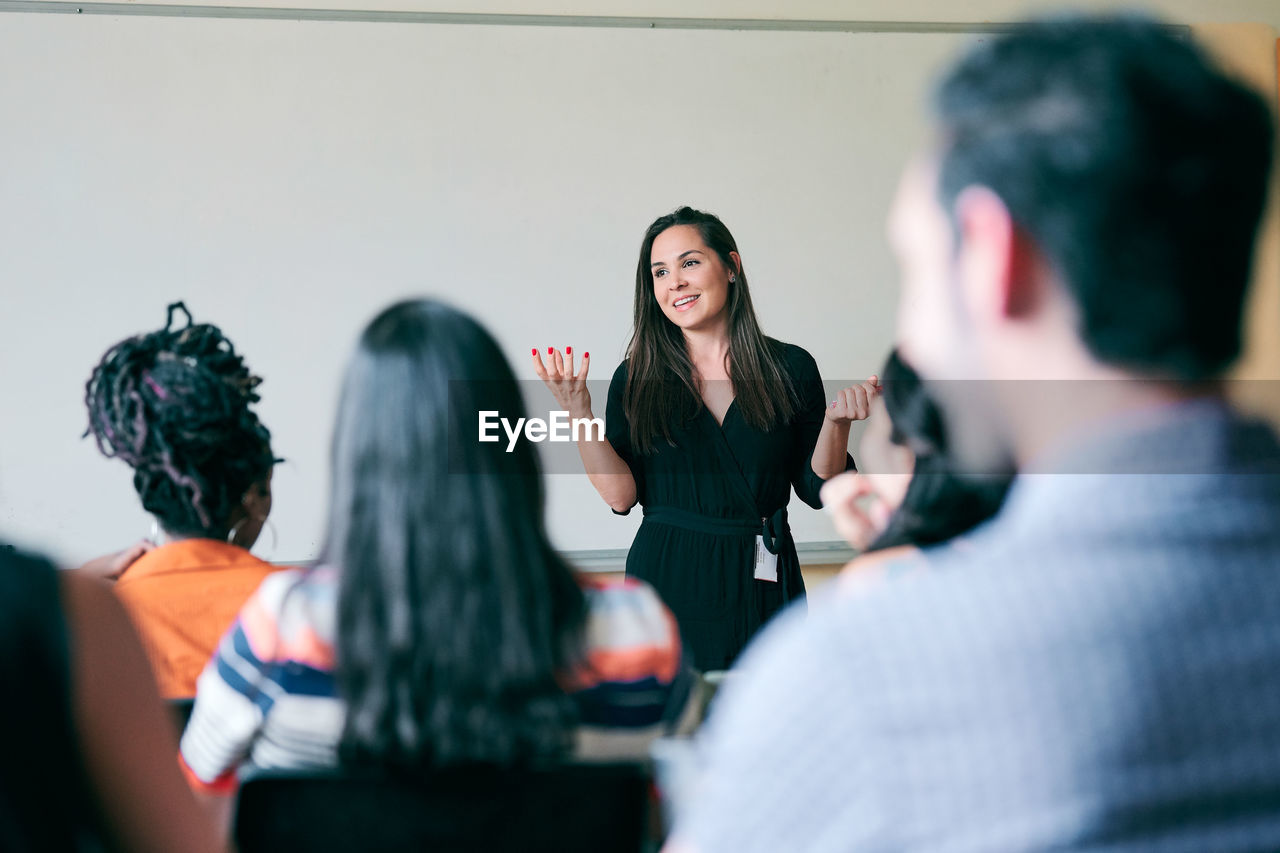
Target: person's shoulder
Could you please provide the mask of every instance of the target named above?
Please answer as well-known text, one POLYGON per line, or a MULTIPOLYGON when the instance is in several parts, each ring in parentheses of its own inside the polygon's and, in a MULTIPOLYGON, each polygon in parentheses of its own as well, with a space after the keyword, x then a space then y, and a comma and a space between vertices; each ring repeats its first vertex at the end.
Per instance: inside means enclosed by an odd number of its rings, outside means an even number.
POLYGON ((72 655, 73 660, 92 654, 87 650, 118 649, 122 643, 138 644, 137 632, 127 610, 107 581, 75 571, 58 571, 56 579, 58 586, 58 606, 62 614, 69 645, 77 652, 72 655))
MULTIPOLYGON (((816 840, 818 832, 830 839, 834 818, 867 794, 860 784, 873 776, 866 768, 880 764, 875 725, 865 721, 865 706, 878 703, 880 688, 861 679, 866 648, 833 645, 825 637, 832 620, 818 619, 793 605, 770 622, 744 651, 715 694, 710 716, 698 733, 699 757, 704 768, 699 777, 697 795, 680 814, 672 836, 699 850, 784 849, 816 840), (788 783, 778 786, 779 768, 785 768, 788 783)), ((833 847, 848 846, 847 837, 833 847)))
POLYGON ((893 547, 859 554, 842 569, 835 580, 835 593, 842 595, 856 595, 869 593, 882 584, 895 581, 902 575, 910 573, 912 569, 924 568, 927 564, 921 557, 919 549, 911 544, 893 547))
POLYGON ((808 661, 816 663, 821 657, 829 652, 836 654, 835 650, 818 641, 818 636, 825 632, 821 615, 831 609, 816 610, 810 606, 797 607, 793 605, 774 618, 769 625, 752 640, 732 669, 736 675, 768 673, 773 670, 789 670, 794 661, 808 661))
MULTIPOLYGON (((1047 647, 1033 640, 1041 630, 1070 637, 1070 625, 1089 615, 1091 608, 1085 606, 1096 593, 1096 582, 1088 579, 1092 572, 1079 566, 1082 553, 1055 552, 1041 547, 1010 525, 997 520, 947 542, 921 549, 894 550, 873 559, 836 579, 834 587, 811 606, 809 625, 821 647, 839 648, 843 654, 862 654, 881 661, 867 669, 871 673, 895 668, 884 661, 964 661, 977 666, 974 648, 1006 647, 1032 656, 1047 647)), ((995 660, 986 660, 993 672, 999 668, 995 660)))
POLYGON ((759 708, 774 708, 782 695, 795 714, 809 715, 816 722, 847 711, 847 704, 884 689, 886 677, 911 679, 912 675, 902 667, 916 655, 930 661, 937 658, 931 626, 947 622, 947 611, 938 605, 945 599, 935 588, 938 575, 924 571, 906 582, 869 583, 853 591, 839 588, 814 595, 805 607, 791 607, 778 616, 751 642, 733 668, 734 675, 717 696, 717 702, 736 706, 730 726, 740 737, 749 739, 747 732, 771 723, 759 708))
POLYGON ((621 578, 596 578, 579 575, 579 583, 584 593, 590 618, 612 622, 620 620, 639 620, 660 625, 665 629, 672 615, 654 589, 644 581, 628 576, 621 578))
POLYGON ((907 547, 871 553, 855 559, 831 582, 832 586, 822 594, 813 596, 803 620, 797 620, 789 632, 780 623, 778 641, 793 644, 795 653, 842 658, 877 645, 876 637, 888 632, 895 635, 904 624, 920 625, 947 617, 950 602, 966 595, 963 583, 957 583, 983 561, 983 554, 971 555, 942 546, 925 551, 907 547))
POLYGON ((818 373, 817 360, 805 349, 798 345, 766 337, 766 341, 773 351, 782 361, 788 372, 795 376, 804 376, 818 373))
POLYGON ((336 571, 326 566, 288 568, 273 572, 265 578, 241 610, 240 625, 252 642, 268 636, 275 642, 283 642, 295 637, 306 637, 324 642, 330 641, 333 635, 338 587, 336 571))
POLYGON ((317 566, 291 567, 274 571, 263 580, 258 595, 270 601, 277 612, 287 612, 296 608, 333 607, 336 603, 339 585, 337 572, 332 566, 318 565, 317 566))
POLYGON ((268 575, 241 609, 233 634, 239 633, 254 656, 262 663, 288 661, 301 663, 319 670, 330 670, 333 666, 333 646, 335 637, 337 584, 336 573, 327 566, 287 568, 268 575))
POLYGON ((646 583, 634 578, 610 579, 580 578, 579 582, 584 592, 587 610, 585 630, 585 652, 598 678, 605 680, 632 680, 646 675, 664 680, 672 678, 679 666, 682 652, 679 631, 674 617, 653 588, 646 583))
POLYGON ((611 375, 611 387, 615 382, 624 385, 627 379, 630 359, 627 357, 620 362, 611 375))
POLYGON ((288 592, 306 580, 307 571, 300 567, 286 567, 272 572, 265 577, 255 593, 255 597, 265 602, 269 602, 273 605, 272 609, 278 609, 288 592))
MULTIPOLYGON (((704 739, 712 753, 722 755, 754 751, 765 733, 778 734, 778 719, 803 721, 802 728, 812 736, 817 726, 847 724, 848 699, 832 700, 838 693, 851 697, 868 686, 858 674, 866 669, 864 659, 873 647, 869 643, 852 641, 850 633, 862 635, 857 624, 850 625, 841 618, 847 607, 816 608, 792 605, 774 618, 746 647, 715 694, 715 707, 707 726, 704 739)), ((782 748, 776 742, 768 748, 782 748)))

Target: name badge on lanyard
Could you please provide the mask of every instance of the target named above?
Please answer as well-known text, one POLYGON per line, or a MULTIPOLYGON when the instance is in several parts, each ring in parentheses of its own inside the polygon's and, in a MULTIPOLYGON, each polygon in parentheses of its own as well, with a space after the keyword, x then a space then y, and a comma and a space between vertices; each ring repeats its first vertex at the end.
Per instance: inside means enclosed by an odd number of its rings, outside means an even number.
POLYGON ((772 553, 765 547, 763 536, 758 534, 755 543, 754 578, 758 580, 778 583, 778 572, 777 567, 778 555, 772 553))

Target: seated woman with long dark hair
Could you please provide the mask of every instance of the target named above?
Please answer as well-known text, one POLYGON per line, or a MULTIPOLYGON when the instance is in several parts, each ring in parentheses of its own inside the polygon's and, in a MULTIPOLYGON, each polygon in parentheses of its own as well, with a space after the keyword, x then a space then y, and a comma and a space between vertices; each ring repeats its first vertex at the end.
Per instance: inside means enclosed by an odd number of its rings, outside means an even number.
POLYGON ((529 443, 480 443, 476 416, 487 409, 509 419, 526 415, 517 382, 494 339, 472 319, 436 301, 402 302, 380 313, 365 330, 346 374, 334 432, 327 538, 318 567, 272 575, 253 596, 200 679, 194 711, 182 742, 182 760, 196 789, 214 793, 233 790, 238 768, 319 768, 343 762, 416 770, 470 762, 511 765, 579 756, 640 756, 652 738, 692 724, 695 676, 684 664, 676 621, 650 588, 634 580, 611 584, 586 583, 553 550, 544 528, 544 493, 537 455, 529 443))
POLYGON ((114 589, 139 630, 162 695, 170 699, 194 696, 195 681, 246 599, 275 567, 249 553, 271 509, 270 479, 275 461, 268 432, 252 409, 260 382, 218 326, 193 321, 183 302, 170 304, 164 328, 126 338, 110 348, 93 371, 86 388, 89 428, 104 455, 121 459, 134 470, 133 483, 143 507, 154 517, 153 542, 91 565, 108 565, 107 576, 123 571, 114 589), (186 323, 174 323, 180 313, 186 323))
POLYGON ((1009 476, 958 471, 948 455, 948 440, 942 415, 916 371, 894 349, 881 372, 882 394, 873 403, 859 450, 864 470, 841 475, 823 485, 822 499, 842 537, 864 552, 850 563, 848 569, 864 569, 910 555, 914 550, 954 539, 997 514, 1011 481, 1009 476))

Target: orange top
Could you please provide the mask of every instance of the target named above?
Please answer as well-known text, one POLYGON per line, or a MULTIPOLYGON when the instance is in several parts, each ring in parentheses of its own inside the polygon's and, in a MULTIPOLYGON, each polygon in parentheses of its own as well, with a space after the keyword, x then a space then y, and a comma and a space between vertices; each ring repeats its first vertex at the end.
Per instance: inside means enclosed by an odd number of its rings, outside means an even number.
POLYGON ((195 695, 195 682, 242 606, 263 579, 278 567, 254 557, 244 548, 210 539, 191 539, 174 542, 154 549, 134 562, 115 584, 116 594, 129 612, 146 650, 161 693, 166 698, 187 698, 195 695))

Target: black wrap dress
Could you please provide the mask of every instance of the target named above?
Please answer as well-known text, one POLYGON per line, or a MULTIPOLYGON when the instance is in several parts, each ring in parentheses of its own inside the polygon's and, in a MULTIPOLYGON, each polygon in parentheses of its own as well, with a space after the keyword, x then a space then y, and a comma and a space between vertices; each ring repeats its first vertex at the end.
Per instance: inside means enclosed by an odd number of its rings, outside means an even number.
MULTIPOLYGON (((799 396, 800 409, 790 422, 765 432, 749 425, 733 402, 720 425, 703 405, 689 422, 671 424, 674 447, 659 438, 657 451, 643 455, 633 449, 623 399, 627 378, 627 361, 618 367, 611 380, 606 411, 606 438, 632 471, 645 518, 629 550, 625 571, 652 584, 672 610, 698 670, 726 670, 757 630, 788 602, 804 596, 804 585, 786 511, 792 489, 805 504, 820 509, 819 490, 824 481, 813 472, 811 460, 828 404, 816 363, 808 352, 794 345, 774 343, 782 349, 785 367, 799 396), (757 535, 777 560, 777 582, 756 579, 757 535)), ((846 468, 853 468, 853 459, 846 454, 846 468)))

